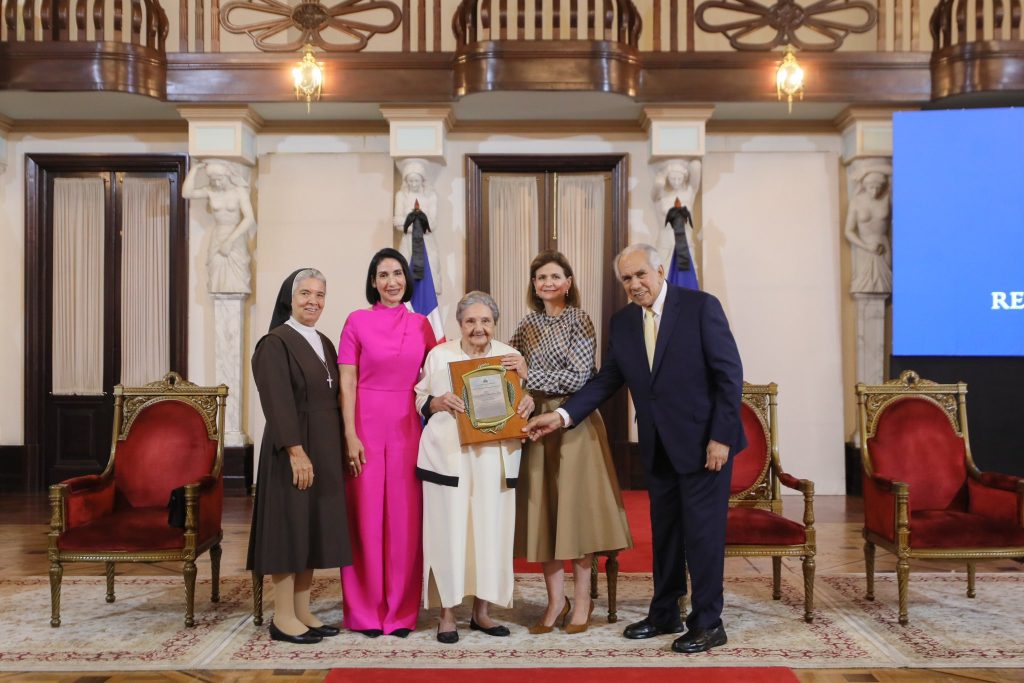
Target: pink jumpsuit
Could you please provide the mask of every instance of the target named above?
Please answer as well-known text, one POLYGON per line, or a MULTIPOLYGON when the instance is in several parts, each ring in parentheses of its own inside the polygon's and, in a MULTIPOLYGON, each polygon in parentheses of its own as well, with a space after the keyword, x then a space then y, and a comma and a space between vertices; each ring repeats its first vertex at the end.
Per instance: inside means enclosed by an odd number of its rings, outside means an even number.
POLYGON ((422 571, 421 526, 421 486, 415 472, 422 421, 414 406, 414 387, 426 354, 436 341, 427 318, 408 310, 403 304, 391 309, 379 303, 371 309, 351 312, 340 338, 338 364, 358 366, 355 414, 355 429, 365 449, 366 462, 359 477, 347 476, 345 485, 353 563, 341 569, 344 606, 344 627, 353 630, 378 629, 388 634, 400 628, 414 629, 417 620, 422 571))

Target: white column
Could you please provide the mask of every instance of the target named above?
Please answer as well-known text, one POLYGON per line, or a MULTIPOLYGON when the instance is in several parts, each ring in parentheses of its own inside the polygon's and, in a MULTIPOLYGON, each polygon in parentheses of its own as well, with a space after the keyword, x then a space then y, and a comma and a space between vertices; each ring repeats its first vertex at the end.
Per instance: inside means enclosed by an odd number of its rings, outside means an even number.
POLYGON ((882 384, 885 379, 884 371, 886 350, 885 345, 885 315, 886 305, 889 295, 882 293, 853 293, 857 308, 856 339, 856 364, 857 380, 866 384, 882 384))
POLYGON ((247 293, 210 293, 214 303, 215 347, 215 381, 226 385, 231 389, 232 400, 227 401, 225 416, 225 447, 239 447, 249 445, 251 441, 242 428, 242 406, 243 364, 245 356, 243 346, 247 293))

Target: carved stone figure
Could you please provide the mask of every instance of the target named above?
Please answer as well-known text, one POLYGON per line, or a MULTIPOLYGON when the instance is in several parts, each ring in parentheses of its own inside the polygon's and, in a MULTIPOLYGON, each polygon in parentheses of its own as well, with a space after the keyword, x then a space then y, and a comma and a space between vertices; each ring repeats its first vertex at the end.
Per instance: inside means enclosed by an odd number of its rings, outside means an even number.
POLYGON ((420 159, 405 159, 398 164, 402 177, 401 189, 396 193, 393 223, 396 230, 402 234, 399 250, 407 260, 413 272, 414 280, 420 280, 429 271, 436 294, 440 295, 442 278, 441 265, 431 224, 436 227, 437 200, 436 193, 428 187, 427 181, 426 162, 420 159), (416 220, 411 220, 410 214, 418 210, 423 216, 415 216, 416 220))
POLYGON ((697 159, 674 159, 667 162, 655 176, 654 195, 656 214, 663 221, 655 242, 666 270, 667 279, 674 284, 694 289, 699 289, 696 260, 694 223, 692 217, 701 175, 701 162, 697 159))
POLYGON ((854 179, 854 190, 850 198, 845 226, 845 236, 852 248, 852 274, 850 292, 855 293, 892 293, 892 258, 889 234, 891 225, 891 199, 889 178, 892 168, 875 166, 864 170, 854 179))
POLYGON ((216 160, 198 162, 190 170, 182 185, 182 196, 189 200, 206 199, 215 224, 210 241, 207 259, 208 289, 211 293, 250 293, 250 267, 251 257, 248 244, 249 231, 255 231, 256 224, 248 184, 234 163, 216 160), (196 179, 201 169, 206 173, 207 185, 196 188, 196 179))

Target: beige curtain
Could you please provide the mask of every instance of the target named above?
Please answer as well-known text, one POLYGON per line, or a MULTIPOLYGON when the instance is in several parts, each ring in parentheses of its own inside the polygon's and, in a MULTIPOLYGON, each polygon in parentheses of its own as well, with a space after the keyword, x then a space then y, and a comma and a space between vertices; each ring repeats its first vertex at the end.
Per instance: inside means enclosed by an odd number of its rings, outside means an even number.
POLYGON ((170 223, 169 208, 170 194, 169 181, 165 178, 156 179, 127 177, 123 183, 121 281, 121 367, 120 382, 127 386, 139 386, 162 378, 169 369, 169 237, 170 223))
POLYGON ((103 393, 103 320, 105 186, 104 179, 94 178, 55 178, 53 205, 53 261, 52 392, 56 395, 95 395, 103 393))
POLYGON ((581 295, 581 306, 591 316, 597 332, 598 362, 603 348, 601 337, 602 299, 603 284, 612 274, 603 262, 605 219, 605 175, 559 175, 557 183, 557 203, 558 248, 566 256, 573 268, 576 278, 576 283, 581 295))
POLYGON ((489 257, 491 292, 501 311, 495 334, 496 339, 506 341, 510 338, 517 324, 527 314, 526 293, 530 262, 538 250, 538 191, 536 178, 532 176, 507 176, 491 175, 489 179, 489 257))

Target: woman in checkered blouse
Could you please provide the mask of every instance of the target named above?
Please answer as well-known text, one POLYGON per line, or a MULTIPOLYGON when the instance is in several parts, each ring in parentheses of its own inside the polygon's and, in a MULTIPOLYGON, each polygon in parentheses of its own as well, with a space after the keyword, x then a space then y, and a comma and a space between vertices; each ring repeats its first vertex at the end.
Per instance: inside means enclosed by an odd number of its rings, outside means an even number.
MULTIPOLYGON (((572 430, 559 430, 525 448, 517 489, 515 556, 543 563, 549 603, 541 620, 529 629, 531 633, 548 633, 561 621, 567 633, 585 632, 593 608, 589 593, 592 552, 621 549, 633 546, 604 426, 597 411, 572 430), (570 602, 564 595, 564 560, 572 560, 575 604, 570 618, 570 602)), ((506 356, 505 365, 519 371, 535 400, 538 414, 556 409, 595 374, 596 333, 590 317, 579 307, 580 297, 569 262, 561 253, 551 250, 540 253, 531 263, 528 302, 533 311, 520 322, 510 342, 523 356, 506 356)))

